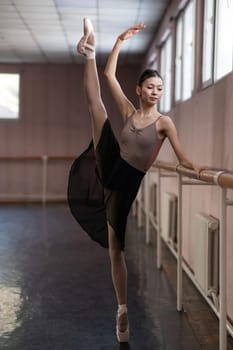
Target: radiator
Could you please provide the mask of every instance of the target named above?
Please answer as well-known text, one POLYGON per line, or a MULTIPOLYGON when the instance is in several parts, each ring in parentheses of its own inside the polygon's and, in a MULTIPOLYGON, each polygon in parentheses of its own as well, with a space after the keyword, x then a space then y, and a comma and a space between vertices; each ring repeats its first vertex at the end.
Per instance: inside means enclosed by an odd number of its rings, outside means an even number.
POLYGON ((210 215, 207 215, 203 213, 196 213, 196 229, 195 235, 196 239, 195 252, 195 259, 194 270, 195 278, 200 287, 207 296, 211 294, 213 291, 218 295, 219 285, 219 220, 210 215))
POLYGON ((162 236, 166 242, 169 242, 173 244, 176 243, 177 239, 177 196, 174 194, 166 192, 162 192, 162 206, 161 210, 162 230, 162 236))

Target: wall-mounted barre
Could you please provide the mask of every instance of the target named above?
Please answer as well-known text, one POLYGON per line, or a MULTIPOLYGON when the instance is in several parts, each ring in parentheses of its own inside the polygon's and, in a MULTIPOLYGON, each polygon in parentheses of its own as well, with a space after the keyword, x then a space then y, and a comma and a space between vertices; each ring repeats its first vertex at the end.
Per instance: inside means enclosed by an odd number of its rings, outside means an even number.
MULTIPOLYGON (((227 189, 233 189, 233 172, 223 169, 212 169, 214 168, 203 169, 198 175, 194 170, 186 168, 179 164, 173 164, 161 161, 157 161, 147 174, 144 181, 144 204, 139 203, 137 213, 140 224, 141 220, 141 210, 144 210, 146 227, 146 242, 150 242, 150 234, 149 229, 150 223, 157 229, 157 267, 160 268, 161 264, 161 243, 162 239, 161 232, 161 179, 167 177, 177 177, 178 181, 178 208, 177 219, 178 223, 177 236, 177 310, 182 310, 182 274, 183 268, 182 245, 182 189, 184 185, 212 185, 218 187, 220 191, 220 220, 219 271, 220 279, 219 306, 219 310, 214 310, 219 318, 219 350, 227 350, 227 334, 226 329, 233 337, 233 332, 232 328, 227 322, 226 299, 226 283, 227 279, 226 272, 226 224, 227 206, 233 205, 233 200, 227 199, 227 189), (149 188, 150 182, 148 177, 154 173, 157 173, 157 208, 156 221, 152 220, 149 209, 149 188)), ((142 201, 142 195, 140 192, 136 201, 142 201)))
POLYGON ((8 194, 0 194, 0 198, 3 202, 8 201, 14 202, 15 201, 19 202, 26 201, 33 201, 45 203, 49 201, 65 201, 67 196, 65 192, 63 195, 58 195, 54 194, 52 195, 48 193, 48 167, 51 162, 72 162, 76 158, 75 156, 57 155, 35 155, 33 156, 0 156, 0 162, 10 163, 16 164, 25 162, 26 163, 32 162, 33 164, 38 162, 41 166, 41 192, 34 194, 12 194, 11 196, 8 194))
POLYGON ((218 185, 225 188, 232 188, 233 190, 233 172, 229 171, 230 170, 208 168, 210 169, 203 169, 199 174, 199 178, 198 176, 194 170, 186 168, 179 164, 177 165, 175 164, 159 161, 153 166, 156 168, 176 172, 184 176, 203 181, 212 184, 218 185))

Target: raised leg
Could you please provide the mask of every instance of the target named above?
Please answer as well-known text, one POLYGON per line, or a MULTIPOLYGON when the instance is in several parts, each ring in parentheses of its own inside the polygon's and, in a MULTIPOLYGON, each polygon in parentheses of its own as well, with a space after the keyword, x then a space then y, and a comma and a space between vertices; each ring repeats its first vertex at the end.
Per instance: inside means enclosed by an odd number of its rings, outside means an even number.
MULTIPOLYGON (((92 128, 94 147, 96 147, 100 138, 103 126, 107 118, 106 110, 102 100, 96 64, 94 48, 95 48, 95 38, 93 28, 90 20, 84 18, 84 34, 77 46, 78 52, 86 57, 85 61, 84 84, 84 89, 92 122, 92 128)), ((117 318, 116 321, 117 337, 119 342, 124 342, 128 341, 129 335, 128 316, 126 302, 127 304, 127 271, 124 253, 121 248, 114 231, 112 227, 108 224, 109 240, 109 253, 111 264, 112 278, 118 304, 117 318)))
POLYGON ((85 61, 84 84, 84 90, 87 100, 89 112, 91 116, 92 124, 92 130, 94 145, 96 147, 98 143, 101 134, 102 128, 106 120, 107 116, 106 110, 101 97, 100 85, 99 82, 94 50, 95 46, 95 38, 93 28, 91 24, 90 20, 85 18, 84 21, 84 35, 77 46, 77 51, 86 57, 85 61))

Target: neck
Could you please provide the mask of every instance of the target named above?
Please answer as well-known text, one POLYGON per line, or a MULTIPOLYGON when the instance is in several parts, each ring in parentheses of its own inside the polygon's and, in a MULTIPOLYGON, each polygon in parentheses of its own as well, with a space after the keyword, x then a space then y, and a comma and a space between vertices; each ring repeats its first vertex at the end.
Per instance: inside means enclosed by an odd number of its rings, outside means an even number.
POLYGON ((150 118, 157 115, 158 111, 157 110, 157 104, 156 106, 144 108, 145 107, 141 106, 140 107, 139 111, 141 119, 148 118, 150 118))

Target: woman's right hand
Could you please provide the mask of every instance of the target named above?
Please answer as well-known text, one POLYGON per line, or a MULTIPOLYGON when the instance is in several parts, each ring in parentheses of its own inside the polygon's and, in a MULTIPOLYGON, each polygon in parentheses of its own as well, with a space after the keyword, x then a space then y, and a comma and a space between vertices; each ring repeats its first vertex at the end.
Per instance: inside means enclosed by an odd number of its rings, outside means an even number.
POLYGON ((145 25, 143 23, 139 23, 129 28, 124 32, 120 35, 119 36, 118 38, 123 41, 128 39, 130 38, 141 30, 145 28, 145 25))

